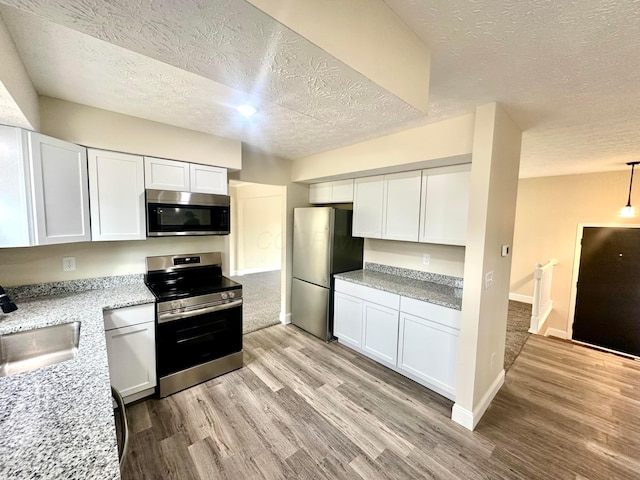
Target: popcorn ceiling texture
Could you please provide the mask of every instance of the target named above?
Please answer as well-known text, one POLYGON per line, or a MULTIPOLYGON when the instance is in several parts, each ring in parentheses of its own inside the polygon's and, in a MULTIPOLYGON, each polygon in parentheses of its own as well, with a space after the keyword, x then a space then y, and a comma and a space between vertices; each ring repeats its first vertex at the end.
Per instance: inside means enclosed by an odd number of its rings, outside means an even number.
POLYGON ((640 143, 637 139, 640 123, 636 99, 640 80, 640 43, 637 38, 640 13, 637 0, 582 0, 578 2, 519 0, 496 1, 482 0, 457 0, 442 2, 427 0, 384 0, 432 50, 429 107, 430 121, 472 112, 473 106, 495 101, 501 102, 507 112, 524 131, 520 177, 528 177, 624 169, 624 162, 640 158, 640 143))
POLYGON ((425 119, 423 114, 305 39, 243 0, 164 2, 99 1, 79 0, 55 4, 42 0, 2 0, 22 10, 3 7, 1 12, 36 88, 40 94, 231 138, 237 138, 287 158, 309 155, 395 130, 404 122, 425 119), (258 104, 259 112, 251 121, 240 121, 233 107, 244 100, 258 104))

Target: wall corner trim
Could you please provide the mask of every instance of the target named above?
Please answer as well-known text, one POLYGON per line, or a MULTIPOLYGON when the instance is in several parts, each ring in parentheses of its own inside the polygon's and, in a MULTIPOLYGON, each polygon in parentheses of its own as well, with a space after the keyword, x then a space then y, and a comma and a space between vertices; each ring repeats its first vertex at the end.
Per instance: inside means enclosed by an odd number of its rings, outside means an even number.
POLYGON ((533 296, 524 295, 510 292, 509 295, 509 300, 516 301, 529 304, 533 304, 533 296))
POLYGON ((484 414, 490 405, 492 401, 504 383, 505 377, 505 371, 503 368, 498 375, 473 411, 473 413, 460 406, 456 403, 453 407, 452 412, 452 420, 461 425, 469 430, 473 431, 484 414))
POLYGON ((287 314, 281 312, 279 316, 279 318, 281 323, 286 325, 291 323, 291 313, 287 313, 287 314))

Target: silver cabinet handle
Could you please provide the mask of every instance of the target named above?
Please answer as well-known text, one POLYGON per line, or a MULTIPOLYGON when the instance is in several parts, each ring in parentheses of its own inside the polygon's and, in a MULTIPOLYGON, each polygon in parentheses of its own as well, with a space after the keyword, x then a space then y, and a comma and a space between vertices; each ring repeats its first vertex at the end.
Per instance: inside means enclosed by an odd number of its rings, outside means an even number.
POLYGON ((158 313, 158 324, 165 323, 177 320, 183 319, 214 312, 221 311, 237 307, 242 305, 243 301, 241 298, 230 302, 194 310, 175 313, 158 313))

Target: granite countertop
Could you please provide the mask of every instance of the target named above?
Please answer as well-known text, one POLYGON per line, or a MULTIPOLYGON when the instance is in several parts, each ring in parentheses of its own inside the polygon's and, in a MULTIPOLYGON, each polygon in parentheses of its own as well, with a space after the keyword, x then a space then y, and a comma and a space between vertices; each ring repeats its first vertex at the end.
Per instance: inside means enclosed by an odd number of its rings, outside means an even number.
POLYGON ((154 298, 140 277, 138 282, 75 293, 68 292, 56 295, 25 299, 13 296, 19 310, 8 315, 0 314, 0 334, 8 333, 75 321, 81 322, 78 352, 74 359, 28 372, 0 378, 0 478, 15 479, 119 479, 120 475, 104 329, 103 310, 154 302, 154 298))
POLYGON ((367 264, 365 269, 342 273, 333 275, 335 278, 373 288, 457 310, 461 310, 462 298, 461 280, 453 277, 438 276, 432 274, 428 276, 431 281, 406 276, 402 275, 404 269, 391 269, 399 274, 388 273, 374 269, 374 266, 367 264))

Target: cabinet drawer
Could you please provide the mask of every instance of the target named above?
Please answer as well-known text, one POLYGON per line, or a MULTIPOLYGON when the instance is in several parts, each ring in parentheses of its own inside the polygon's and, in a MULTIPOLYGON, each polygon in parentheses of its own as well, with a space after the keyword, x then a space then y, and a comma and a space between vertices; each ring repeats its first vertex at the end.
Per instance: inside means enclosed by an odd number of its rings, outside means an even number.
POLYGON ((366 301, 384 306, 395 310, 399 310, 400 304, 400 296, 396 294, 391 293, 365 286, 338 279, 335 280, 335 290, 361 299, 366 301))
POLYGON ((150 303, 104 311, 104 322, 105 330, 110 330, 123 327, 135 325, 148 322, 155 322, 155 304, 150 303))
POLYGON ((406 297, 401 297, 400 304, 400 311, 407 313, 459 330, 461 322, 461 311, 406 297))

